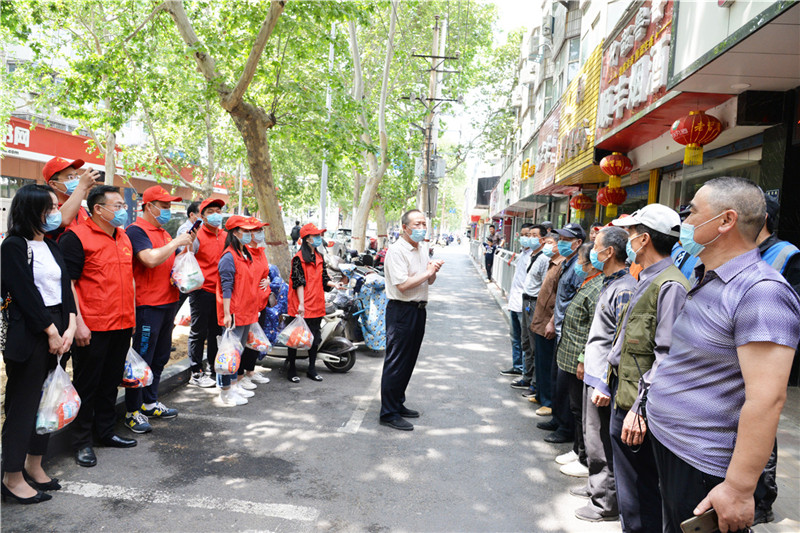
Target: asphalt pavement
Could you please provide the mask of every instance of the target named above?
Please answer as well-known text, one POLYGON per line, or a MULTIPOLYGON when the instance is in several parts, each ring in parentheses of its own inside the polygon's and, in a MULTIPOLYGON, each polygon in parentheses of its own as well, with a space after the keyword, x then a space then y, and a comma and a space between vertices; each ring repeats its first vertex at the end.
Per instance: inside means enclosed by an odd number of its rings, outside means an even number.
MULTIPOLYGON (((32 506, 2 505, 3 531, 230 531, 501 532, 618 532, 620 523, 587 524, 574 517, 573 510, 585 503, 566 492, 583 481, 561 475, 553 459, 570 446, 544 443, 545 432, 535 428, 535 405, 525 401, 498 371, 510 365, 510 343, 506 319, 469 258, 466 245, 435 251, 446 262, 430 294, 427 331, 417 367, 407 393, 407 406, 422 411, 413 432, 401 432, 378 424, 382 354, 362 350, 352 371, 334 375, 321 365, 322 384, 303 378, 299 384, 290 384, 280 372, 281 360, 267 359, 269 384, 260 385, 246 406, 223 407, 214 390, 181 385, 161 399, 169 406, 179 408, 180 416, 170 421, 153 421, 154 432, 138 436, 139 446, 129 449, 97 448, 98 464, 95 468, 79 468, 69 454, 58 454, 45 464, 50 474, 61 479, 64 486, 49 502, 32 506)), ((133 435, 120 424, 118 431, 127 437, 133 435)))

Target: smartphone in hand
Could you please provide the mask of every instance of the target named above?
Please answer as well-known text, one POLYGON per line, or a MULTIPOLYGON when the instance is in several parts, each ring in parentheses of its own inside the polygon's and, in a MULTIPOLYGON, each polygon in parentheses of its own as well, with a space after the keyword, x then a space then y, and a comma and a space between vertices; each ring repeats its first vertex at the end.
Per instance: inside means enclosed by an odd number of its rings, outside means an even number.
POLYGON ((104 171, 98 171, 99 175, 100 176, 95 179, 96 182, 100 182, 101 183, 105 182, 106 172, 104 171))
POLYGON ((719 533, 718 520, 717 515, 714 509, 712 509, 699 516, 692 517, 680 523, 680 527, 683 533, 719 533))
POLYGON ((198 218, 193 225, 188 231, 188 233, 194 232, 197 231, 202 224, 202 220, 198 218))

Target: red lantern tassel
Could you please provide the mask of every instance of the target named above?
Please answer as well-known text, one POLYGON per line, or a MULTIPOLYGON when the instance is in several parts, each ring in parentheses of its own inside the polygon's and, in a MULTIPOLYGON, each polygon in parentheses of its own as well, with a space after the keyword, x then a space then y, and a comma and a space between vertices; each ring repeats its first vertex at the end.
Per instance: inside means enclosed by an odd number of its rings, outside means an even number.
POLYGON ((614 204, 609 204, 606 208, 606 217, 611 218, 611 219, 616 218, 617 214, 617 206, 614 204))
POLYGON ((684 160, 684 165, 688 166, 693 165, 703 165, 703 146, 695 143, 691 143, 686 145, 685 149, 684 160))

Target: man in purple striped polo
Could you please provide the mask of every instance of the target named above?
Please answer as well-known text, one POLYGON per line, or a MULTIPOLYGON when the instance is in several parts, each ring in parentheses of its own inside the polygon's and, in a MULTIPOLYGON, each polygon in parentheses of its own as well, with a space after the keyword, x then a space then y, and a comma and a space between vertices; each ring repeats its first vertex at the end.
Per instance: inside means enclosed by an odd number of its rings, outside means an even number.
POLYGON ((716 178, 705 184, 696 194, 690 205, 689 215, 681 227, 681 246, 703 262, 696 270, 697 284, 691 289, 672 330, 673 339, 668 356, 661 363, 648 391, 646 412, 660 478, 665 532, 680 532, 679 522, 715 508, 721 532, 742 530, 753 523, 755 487, 773 447, 795 348, 800 338, 800 298, 778 272, 762 260, 755 241, 765 219, 765 203, 761 188, 742 178, 716 178))

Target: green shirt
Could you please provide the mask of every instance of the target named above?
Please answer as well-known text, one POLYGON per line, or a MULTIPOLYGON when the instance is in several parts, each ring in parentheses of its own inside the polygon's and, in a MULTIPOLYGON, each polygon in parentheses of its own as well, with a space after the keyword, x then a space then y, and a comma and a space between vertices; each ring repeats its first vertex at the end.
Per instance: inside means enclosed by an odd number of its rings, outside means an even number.
POLYGON ((562 326, 561 336, 557 350, 557 363, 560 370, 576 375, 579 358, 582 354, 587 341, 595 310, 595 307, 601 291, 604 277, 601 273, 581 286, 567 308, 562 326))

